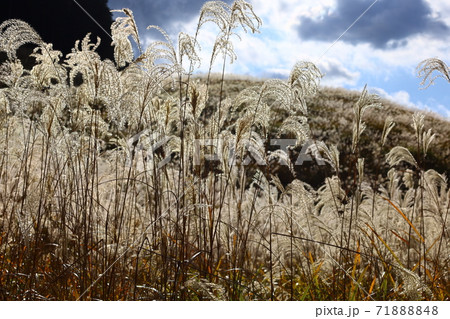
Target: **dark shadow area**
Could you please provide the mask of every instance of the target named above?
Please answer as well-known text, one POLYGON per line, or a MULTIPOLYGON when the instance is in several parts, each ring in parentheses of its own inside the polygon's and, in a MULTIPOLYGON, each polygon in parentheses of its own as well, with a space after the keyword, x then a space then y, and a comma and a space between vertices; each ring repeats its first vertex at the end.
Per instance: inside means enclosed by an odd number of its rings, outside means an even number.
POLYGON ((110 30, 111 23, 113 22, 111 13, 107 5, 107 0, 63 0, 2 0, 2 4, 0 12, 0 23, 9 19, 20 19, 31 25, 39 34, 45 43, 53 43, 53 48, 60 51, 65 55, 71 52, 75 45, 76 40, 82 40, 91 31, 91 41, 95 43, 98 36, 101 40, 101 43, 97 50, 102 59, 107 58, 113 60, 114 53, 111 45, 110 30))

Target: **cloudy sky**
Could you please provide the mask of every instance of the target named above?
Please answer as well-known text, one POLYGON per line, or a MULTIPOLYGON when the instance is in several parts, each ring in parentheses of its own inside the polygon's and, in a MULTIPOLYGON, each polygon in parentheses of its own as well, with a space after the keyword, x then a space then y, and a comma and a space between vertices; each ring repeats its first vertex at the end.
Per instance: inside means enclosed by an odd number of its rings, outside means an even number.
MULTIPOLYGON (((227 72, 252 76, 286 78, 294 64, 301 60, 311 61, 317 64, 325 76, 322 80, 322 85, 359 90, 367 83, 371 91, 407 106, 435 111, 445 117, 450 118, 450 84, 440 77, 428 90, 421 90, 416 70, 417 65, 426 58, 437 57, 450 64, 450 0, 257 0, 251 0, 255 13, 264 21, 259 34, 241 34, 242 40, 236 38, 233 43, 238 59, 231 65, 227 65, 227 72)), ((175 40, 180 31, 194 35, 200 9, 206 1, 198 0, 107 0, 111 9, 129 8, 133 11, 145 43, 150 43, 156 36, 155 31, 150 32, 145 29, 148 24, 162 26, 175 40)), ((200 71, 207 72, 210 51, 216 32, 213 26, 204 25, 200 39, 203 61, 200 71)), ((215 69, 220 71, 220 64, 215 69)))

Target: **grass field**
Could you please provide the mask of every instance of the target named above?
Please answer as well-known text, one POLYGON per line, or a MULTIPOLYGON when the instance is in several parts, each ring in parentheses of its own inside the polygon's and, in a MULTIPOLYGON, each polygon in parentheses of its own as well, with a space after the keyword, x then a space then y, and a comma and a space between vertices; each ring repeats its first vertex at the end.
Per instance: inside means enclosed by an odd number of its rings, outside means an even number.
MULTIPOLYGON (((256 33, 261 23, 249 4, 238 0, 231 6, 215 1, 203 5, 196 35, 181 34, 176 45, 161 31, 166 41, 155 42, 143 51, 132 14, 128 9, 112 26, 116 62, 100 59, 93 44, 81 40, 73 53, 63 58, 21 21, 5 22, 0 29, 5 40, 0 48, 9 58, 0 68, 0 300, 449 300, 449 232, 450 192, 448 183, 450 130, 447 119, 411 111, 369 93, 319 87, 321 71, 311 62, 297 62, 287 80, 225 79, 225 65, 235 56, 230 42, 237 27, 256 33), (198 59, 197 35, 204 23, 216 23, 219 31, 209 63, 224 64, 224 73, 193 76, 198 59), (25 42, 36 43, 36 66, 25 71, 15 52, 25 42), (132 40, 141 52, 133 51, 132 40)), ((435 70, 450 81, 447 66, 432 60, 421 66, 424 79, 435 70)))

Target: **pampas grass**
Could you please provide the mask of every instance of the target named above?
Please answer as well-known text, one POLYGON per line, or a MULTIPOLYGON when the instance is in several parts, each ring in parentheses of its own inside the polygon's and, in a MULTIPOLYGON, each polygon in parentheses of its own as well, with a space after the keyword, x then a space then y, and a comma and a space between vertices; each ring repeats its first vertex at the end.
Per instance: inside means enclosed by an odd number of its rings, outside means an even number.
MULTIPOLYGON (((250 81, 251 86, 229 97, 226 88, 234 80, 225 80, 225 65, 236 58, 231 41, 236 35, 236 28, 257 33, 261 23, 248 2, 238 0, 230 6, 217 0, 203 5, 195 36, 181 33, 176 44, 160 27, 150 27, 163 35, 164 41, 157 41, 144 50, 132 12, 126 8, 112 26, 115 61, 101 60, 88 36, 76 43, 74 50, 60 61, 61 54, 42 42, 32 28, 22 21, 11 20, 3 23, 0 50, 7 52, 8 60, 1 66, 0 119, 0 299, 11 300, 447 300, 449 243, 448 222, 450 194, 446 173, 425 167, 439 134, 430 128, 422 114, 412 116, 410 145, 395 145, 389 150, 390 137, 397 127, 395 115, 385 118, 378 128, 367 126, 372 113, 383 104, 365 89, 354 100, 353 114, 348 108, 345 114, 353 123, 352 132, 341 140, 321 141, 322 135, 340 136, 335 132, 324 130, 313 98, 325 94, 319 87, 320 71, 310 62, 297 62, 287 80, 250 81), (198 34, 205 23, 215 23, 219 29, 209 63, 221 63, 224 72, 199 78, 192 75, 199 62, 198 34), (318 188, 307 184, 295 168, 292 151, 308 143, 308 159, 321 159, 318 169, 329 173, 318 188), (21 44, 34 42, 36 64, 30 72, 24 70, 15 53, 21 44), (377 150, 387 161, 374 163, 363 147, 368 130, 381 136, 377 150), (292 147, 274 150, 270 141, 275 138, 294 138, 292 147), (295 178, 286 183, 278 173, 284 166, 295 178), (134 52, 131 41, 135 41, 138 52, 134 52)), ((429 62, 424 65, 425 80, 435 68, 446 74, 442 63, 429 62)))

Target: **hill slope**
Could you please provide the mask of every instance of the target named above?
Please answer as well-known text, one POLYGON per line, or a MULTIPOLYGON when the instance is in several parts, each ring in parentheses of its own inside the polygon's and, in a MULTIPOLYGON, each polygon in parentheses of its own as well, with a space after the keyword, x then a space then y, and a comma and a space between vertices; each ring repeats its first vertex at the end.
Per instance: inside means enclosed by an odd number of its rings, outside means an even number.
MULTIPOLYGON (((417 157, 417 145, 412 124, 412 116, 416 111, 386 99, 380 99, 383 108, 372 108, 367 110, 363 119, 366 124, 366 128, 361 137, 360 146, 360 152, 366 160, 365 166, 367 178, 372 181, 386 175, 388 168, 386 161, 386 154, 395 146, 402 146, 408 148, 416 159, 417 157), (389 116, 395 123, 384 146, 379 145, 385 121, 389 116)), ((361 92, 338 88, 321 87, 317 94, 307 99, 308 111, 308 121, 311 131, 311 139, 322 141, 329 145, 336 145, 339 151, 343 177, 352 178, 349 174, 347 165, 353 161, 351 152, 353 121, 355 117, 353 107, 361 95, 361 92)), ((450 172, 450 124, 448 120, 434 113, 421 111, 425 114, 425 130, 431 129, 436 135, 426 157, 420 160, 420 165, 424 170, 433 169, 448 176, 450 172)), ((225 80, 223 96, 233 99, 245 88, 262 85, 264 83, 257 79, 243 79, 231 76, 225 80)), ((296 167, 297 175, 302 175, 303 179, 315 186, 321 185, 325 174, 328 177, 329 173, 322 170, 313 171, 308 167, 296 167), (317 180, 306 175, 312 174, 319 175, 317 180)), ((217 105, 220 89, 220 79, 213 78, 210 85, 210 106, 217 105)), ((282 178, 288 183, 292 178, 285 168, 282 178)), ((283 115, 280 114, 280 122, 283 115)))

